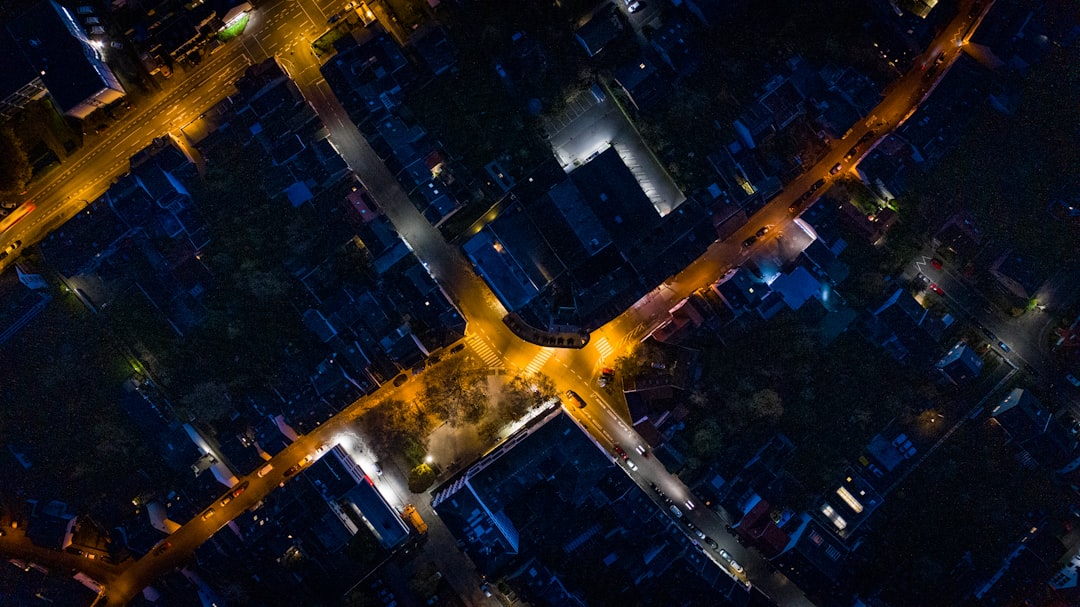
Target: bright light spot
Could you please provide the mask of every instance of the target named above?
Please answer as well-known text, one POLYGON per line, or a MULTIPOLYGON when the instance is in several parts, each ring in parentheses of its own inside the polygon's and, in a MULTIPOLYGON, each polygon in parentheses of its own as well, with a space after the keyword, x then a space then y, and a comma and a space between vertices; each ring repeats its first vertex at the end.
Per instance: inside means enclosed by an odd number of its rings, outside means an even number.
POLYGON ((428 464, 432 464, 434 461, 434 460, 433 456, 429 455, 428 454, 425 458, 425 462, 428 464))

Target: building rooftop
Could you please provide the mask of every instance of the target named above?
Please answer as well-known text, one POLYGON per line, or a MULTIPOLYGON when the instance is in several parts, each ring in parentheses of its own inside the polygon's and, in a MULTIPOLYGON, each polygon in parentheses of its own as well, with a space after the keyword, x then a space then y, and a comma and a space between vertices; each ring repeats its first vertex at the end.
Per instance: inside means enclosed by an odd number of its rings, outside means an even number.
MULTIPOLYGON (((16 42, 26 60, 40 76, 62 111, 68 112, 108 88, 122 93, 124 89, 106 64, 99 51, 91 44, 81 26, 67 9, 52 0, 46 0, 36 4, 8 24, 7 31, 16 42)), ((16 61, 12 77, 25 71, 16 61)), ((8 69, 6 62, 4 72, 8 69)))

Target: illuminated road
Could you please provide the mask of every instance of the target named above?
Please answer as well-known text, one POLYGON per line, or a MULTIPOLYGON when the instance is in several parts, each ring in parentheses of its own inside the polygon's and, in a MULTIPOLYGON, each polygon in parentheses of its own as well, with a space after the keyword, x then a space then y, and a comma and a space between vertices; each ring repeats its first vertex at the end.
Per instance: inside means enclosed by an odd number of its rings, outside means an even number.
MULTIPOLYGON (((783 575, 767 573, 765 561, 740 545, 724 532, 725 519, 708 510, 654 459, 641 457, 632 450, 642 440, 625 424, 625 404, 595 390, 598 370, 665 320, 669 309, 695 290, 713 282, 753 251, 741 248, 741 241, 763 225, 775 225, 779 231, 792 229, 788 207, 839 161, 850 171, 853 161, 842 161, 848 149, 872 128, 876 135, 859 148, 859 158, 882 136, 903 122, 936 83, 917 68, 893 84, 873 115, 834 146, 821 162, 792 184, 754 217, 753 221, 726 241, 713 244, 701 258, 592 335, 590 345, 580 350, 542 348, 519 340, 501 322, 506 312, 456 248, 448 244, 412 205, 404 191, 350 121, 319 72, 319 62, 307 44, 325 25, 325 18, 336 11, 339 3, 282 0, 259 4, 239 44, 231 43, 148 107, 139 109, 93 146, 89 146, 30 191, 38 209, 0 239, 0 246, 21 238, 26 246, 53 229, 106 189, 112 179, 127 171, 127 158, 167 130, 181 128, 231 90, 231 83, 248 64, 275 53, 330 131, 332 141, 419 258, 459 306, 469 325, 470 343, 481 358, 493 354, 510 370, 545 371, 561 390, 573 389, 587 399, 589 407, 569 410, 604 447, 621 444, 640 468, 630 476, 646 487, 653 481, 678 504, 690 499, 699 506, 686 516, 746 567, 746 577, 783 606, 811 604, 783 575)), ((259 502, 283 481, 284 472, 347 430, 364 409, 396 389, 388 387, 358 401, 272 458, 273 471, 262 479, 253 474, 240 480, 250 483, 245 492, 226 505, 212 504, 217 513, 206 521, 197 516, 168 537, 169 548, 117 566, 93 568, 106 588, 108 605, 122 605, 160 575, 188 561, 195 549, 233 518, 259 502)), ((972 25, 965 6, 925 53, 931 60, 944 50, 947 62, 933 78, 941 79, 958 52, 957 39, 972 25)), ((480 594, 477 583, 472 589, 456 587, 469 604, 495 604, 480 594)), ((72 555, 55 555, 54 560, 78 568, 78 559, 72 555)), ((771 236, 754 247, 774 245, 771 236)))

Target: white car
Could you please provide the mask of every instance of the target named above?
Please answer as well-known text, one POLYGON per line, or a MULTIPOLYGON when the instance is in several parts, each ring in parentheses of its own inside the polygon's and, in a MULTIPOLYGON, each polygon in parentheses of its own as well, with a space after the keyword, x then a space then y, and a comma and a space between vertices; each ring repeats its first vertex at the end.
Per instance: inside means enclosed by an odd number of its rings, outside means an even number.
POLYGON ((627 459, 626 462, 627 467, 632 470, 636 471, 638 470, 638 466, 631 460, 627 459))
POLYGON ((639 1, 635 0, 628 4, 628 13, 634 13, 643 8, 643 4, 639 1))

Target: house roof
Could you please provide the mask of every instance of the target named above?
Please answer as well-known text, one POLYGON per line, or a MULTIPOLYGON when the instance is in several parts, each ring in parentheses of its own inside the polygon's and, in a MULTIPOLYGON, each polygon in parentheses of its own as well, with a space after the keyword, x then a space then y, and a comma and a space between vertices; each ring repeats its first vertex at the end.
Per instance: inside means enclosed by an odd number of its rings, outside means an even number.
POLYGON ((779 86, 763 95, 760 99, 760 103, 767 109, 778 128, 782 129, 804 112, 802 95, 789 79, 785 79, 779 86))
POLYGON ((623 26, 618 8, 614 4, 606 3, 603 7, 595 12, 590 19, 575 32, 575 37, 590 57, 599 53, 605 46, 616 38, 621 33, 623 26))
POLYGON ((736 533, 751 542, 767 558, 771 558, 781 552, 790 542, 790 535, 778 527, 771 518, 772 506, 769 502, 755 495, 750 502, 752 505, 735 526, 736 533))
POLYGON ((1051 417, 1050 413, 1044 409, 1040 401, 1033 396, 1030 391, 1020 388, 1014 388, 1006 398, 991 411, 991 417, 995 419, 1014 441, 1022 443, 1046 431, 1050 423, 1051 417))
POLYGON ((804 515, 803 521, 792 534, 792 539, 785 551, 797 553, 822 576, 827 579, 833 581, 837 580, 845 569, 845 563, 849 551, 840 540, 822 527, 821 523, 804 515))
POLYGON ((808 300, 818 295, 821 286, 817 279, 804 267, 800 265, 795 267, 790 273, 782 274, 774 280, 770 286, 773 292, 781 295, 785 304, 793 310, 798 310, 808 300))
POLYGON ((660 27, 653 31, 649 41, 669 67, 680 76, 689 76, 698 68, 699 59, 698 54, 691 43, 692 31, 680 18, 676 17, 668 20, 660 27))
POLYGON ((636 178, 625 164, 614 147, 610 147, 593 159, 570 173, 570 178, 577 187, 581 196, 621 250, 629 250, 644 231, 654 226, 660 220, 660 215, 645 194, 636 178))
POLYGON ((614 76, 616 81, 623 89, 637 109, 646 110, 655 106, 670 89, 651 61, 646 58, 642 58, 638 61, 629 63, 616 70, 614 76))
POLYGON ((888 438, 880 434, 876 434, 867 446, 866 451, 875 461, 887 471, 891 471, 904 461, 904 457, 888 438))
POLYGON ((942 371, 955 381, 961 381, 978 375, 983 365, 983 359, 965 342, 957 342, 937 364, 936 368, 942 371))
POLYGON ((715 289, 733 309, 752 308, 758 305, 771 291, 769 285, 756 277, 748 270, 740 266, 726 276, 720 284, 714 285, 715 289))

